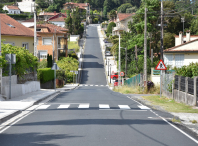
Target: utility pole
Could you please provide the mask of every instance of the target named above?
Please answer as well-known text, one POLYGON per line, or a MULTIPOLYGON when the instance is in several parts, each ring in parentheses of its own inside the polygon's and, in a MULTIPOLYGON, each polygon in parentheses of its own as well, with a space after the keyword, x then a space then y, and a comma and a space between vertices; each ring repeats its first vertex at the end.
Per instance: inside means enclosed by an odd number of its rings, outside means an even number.
POLYGON ((126 49, 125 52, 125 79, 127 75, 127 47, 124 49, 126 49))
MULTIPOLYGON (((2 86, 2 68, 0 68, 0 80, 1 80, 1 84, 0 85, 1 85, 0 91, 1 90, 0 94, 2 94, 2 87, 4 87, 2 86)), ((0 18, 0 56, 1 56, 1 18, 0 18)), ((1 17, 1 16, 0 16, 1 17)))
POLYGON ((136 65, 136 70, 138 70, 137 65, 138 58, 137 55, 137 45, 135 45, 135 53, 136 65))
POLYGON ((147 8, 145 8, 145 20, 144 35, 144 74, 143 78, 144 82, 144 87, 146 87, 147 83, 147 8))
POLYGON ((34 56, 37 56, 37 39, 36 26, 36 13, 35 4, 34 7, 34 56))
POLYGON ((160 55, 162 57, 160 57, 163 61, 163 19, 164 21, 163 17, 164 13, 163 15, 163 1, 161 1, 161 42, 160 55))
POLYGON ((120 76, 121 66, 120 53, 120 33, 119 36, 119 64, 118 77, 118 86, 120 86, 120 82, 121 78, 120 76))

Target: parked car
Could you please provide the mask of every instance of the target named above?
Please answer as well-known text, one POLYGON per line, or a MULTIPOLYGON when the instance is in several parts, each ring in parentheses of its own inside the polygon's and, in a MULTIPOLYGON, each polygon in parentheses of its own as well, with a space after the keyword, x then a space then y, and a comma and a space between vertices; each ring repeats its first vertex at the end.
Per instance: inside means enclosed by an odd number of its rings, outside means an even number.
POLYGON ((113 73, 115 74, 111 74, 111 79, 115 80, 118 79, 118 73, 113 73))
MULTIPOLYGON (((117 79, 114 83, 114 86, 118 86, 118 81, 117 79)), ((122 80, 120 80, 121 85, 122 84, 122 80)))
POLYGON ((110 51, 106 51, 105 54, 107 56, 111 56, 111 52, 110 51))

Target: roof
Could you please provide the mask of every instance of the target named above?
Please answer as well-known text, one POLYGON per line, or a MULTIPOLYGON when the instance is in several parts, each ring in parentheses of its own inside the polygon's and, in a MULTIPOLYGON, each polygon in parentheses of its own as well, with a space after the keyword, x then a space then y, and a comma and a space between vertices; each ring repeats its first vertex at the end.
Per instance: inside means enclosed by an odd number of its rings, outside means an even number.
POLYGON ((14 6, 8 5, 8 7, 7 5, 8 9, 19 10, 21 10, 17 7, 19 6, 14 6))
POLYGON ((189 44, 196 41, 198 41, 198 39, 197 39, 184 43, 180 45, 178 45, 171 48, 167 49, 163 51, 164 53, 173 53, 173 52, 198 52, 198 46, 196 50, 193 50, 191 49, 190 51, 189 49, 185 49, 185 50, 184 49, 177 49, 178 48, 182 46, 189 44), (177 50, 176 49, 177 49, 177 50))
MULTIPOLYGON (((190 35, 190 37, 198 37, 198 35, 190 35)), ((175 35, 176 38, 179 38, 179 35, 175 35)), ((182 37, 185 38, 187 36, 185 35, 182 37)))
MULTIPOLYGON (((29 19, 22 22, 34 22, 34 18, 29 19)), ((43 20, 37 19, 36 21, 38 22, 43 20)))
POLYGON ((48 19, 49 20, 55 19, 60 16, 66 18, 66 14, 59 13, 53 16, 48 19))
MULTIPOLYGON (((36 32, 39 33, 61 33, 65 34, 66 33, 62 31, 68 31, 68 29, 64 28, 61 27, 53 24, 37 24, 37 28, 47 28, 48 30, 48 32, 36 32)), ((31 28, 35 27, 33 26, 29 27, 31 28)))
POLYGON ((59 22, 64 22, 66 17, 57 17, 59 18, 55 18, 48 21, 59 22))
POLYGON ((57 14, 54 12, 42 12, 38 15, 41 16, 46 15, 55 16, 57 14))
POLYGON ((119 13, 117 14, 120 22, 121 21, 122 21, 127 18, 135 14, 136 13, 119 13))
POLYGON ((34 37, 34 32, 28 28, 18 22, 9 16, 5 14, 0 13, 1 30, 1 34, 3 35, 18 36, 23 36, 34 37))
POLYGON ((73 5, 82 9, 86 9, 84 7, 90 6, 89 5, 89 3, 77 3, 69 2, 64 4, 65 6, 68 5, 73 5))

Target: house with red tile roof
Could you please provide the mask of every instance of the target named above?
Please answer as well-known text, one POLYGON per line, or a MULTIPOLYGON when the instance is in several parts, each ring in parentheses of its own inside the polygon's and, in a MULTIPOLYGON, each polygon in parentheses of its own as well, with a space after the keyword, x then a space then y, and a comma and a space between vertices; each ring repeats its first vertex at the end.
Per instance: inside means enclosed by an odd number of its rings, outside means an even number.
MULTIPOLYGON (((47 58, 47 54, 52 55, 53 57, 53 45, 54 47, 54 55, 55 60, 58 60, 59 57, 67 56, 67 35, 68 29, 63 28, 59 26, 52 24, 37 24, 37 34, 41 36, 41 37, 38 38, 38 42, 37 49, 40 55, 39 56, 41 60, 47 58)), ((30 26, 32 27, 28 27, 32 30, 34 29, 34 26, 30 26)))
POLYGON ((171 66, 171 68, 177 67, 181 67, 184 65, 188 65, 192 62, 198 62, 198 35, 194 35, 192 36, 190 35, 190 31, 187 31, 185 36, 184 37, 182 32, 179 33, 179 36, 175 36, 175 46, 171 48, 169 48, 163 51, 164 52, 163 57, 164 55, 164 62, 166 65, 167 66, 171 66))
POLYGON ((10 5, 4 5, 3 10, 7 10, 8 12, 8 14, 20 14, 20 8, 19 10, 18 6, 10 5))
POLYGON ((120 32, 123 31, 129 32, 128 26, 128 22, 129 22, 131 21, 132 23, 132 16, 136 14, 134 13, 118 13, 117 16, 116 23, 116 27, 114 27, 112 31, 112 35, 119 35, 120 32))
MULTIPOLYGON (((5 14, 0 13, 1 32, 1 39, 2 39, 4 44, 10 44, 14 46, 23 47, 24 47, 29 50, 30 53, 33 53, 34 51, 34 32, 28 28, 18 22, 9 16, 5 14)), ((36 36, 39 37, 39 36, 40 35, 36 36)))

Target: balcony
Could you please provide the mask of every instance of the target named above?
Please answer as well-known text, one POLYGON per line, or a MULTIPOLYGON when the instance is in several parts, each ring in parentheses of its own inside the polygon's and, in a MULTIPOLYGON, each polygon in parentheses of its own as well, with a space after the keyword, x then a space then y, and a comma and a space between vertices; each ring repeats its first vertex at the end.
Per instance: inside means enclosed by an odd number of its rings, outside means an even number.
POLYGON ((121 31, 125 30, 125 27, 123 26, 116 26, 118 27, 114 27, 113 30, 114 31, 121 31))

